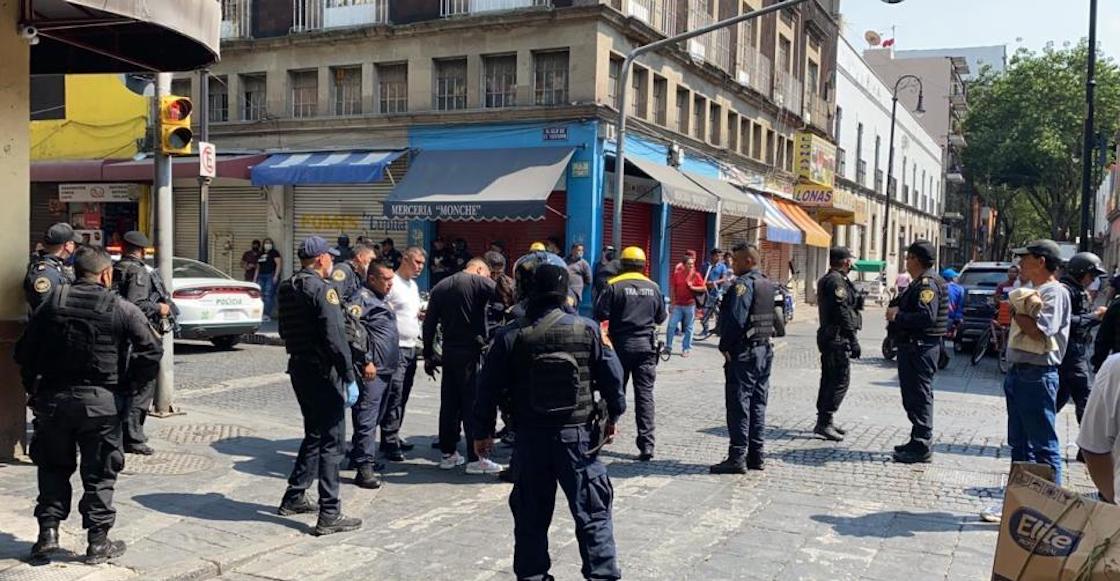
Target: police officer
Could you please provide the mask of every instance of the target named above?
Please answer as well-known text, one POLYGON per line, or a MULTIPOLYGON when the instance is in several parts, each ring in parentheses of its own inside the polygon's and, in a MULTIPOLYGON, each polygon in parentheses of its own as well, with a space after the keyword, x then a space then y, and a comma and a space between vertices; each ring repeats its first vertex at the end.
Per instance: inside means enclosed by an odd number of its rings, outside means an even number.
POLYGON ((763 433, 773 353, 771 338, 774 333, 774 316, 773 299, 776 286, 758 270, 761 254, 756 246, 739 242, 733 248, 733 271, 738 278, 722 303, 719 321, 720 336, 719 349, 725 360, 725 397, 730 444, 727 460, 709 467, 712 474, 745 474, 747 469, 764 470, 763 433))
POLYGON ((838 246, 830 249, 830 270, 819 280, 817 298, 820 324, 817 334, 817 345, 821 355, 821 374, 817 402, 818 415, 814 433, 828 440, 842 441, 846 431, 834 424, 833 419, 849 389, 850 373, 850 359, 857 359, 862 355, 857 333, 861 326, 862 299, 847 275, 851 268, 853 257, 846 247, 838 246))
POLYGON ((345 517, 340 511, 339 482, 339 465, 342 454, 345 426, 344 409, 355 404, 359 393, 346 336, 344 316, 338 291, 326 280, 332 271, 334 251, 322 237, 312 236, 302 242, 297 252, 302 268, 278 288, 279 332, 289 356, 288 372, 304 421, 304 436, 278 513, 284 515, 319 511, 318 521, 313 534, 322 535, 359 529, 361 519, 345 517), (318 508, 307 498, 305 492, 318 477, 318 508))
MULTIPOLYGON (((173 305, 158 272, 144 263, 144 250, 151 245, 147 237, 139 231, 129 231, 123 237, 124 246, 122 257, 113 269, 113 287, 121 297, 138 307, 155 330, 161 335, 172 330, 173 305)), ((129 391, 132 395, 127 403, 123 434, 124 446, 127 453, 151 455, 153 450, 147 443, 144 425, 156 391, 157 379, 153 378, 145 384, 133 386, 129 391)))
POLYGON ((365 342, 355 350, 352 340, 352 355, 355 367, 362 380, 357 401, 351 410, 354 432, 350 454, 350 461, 357 471, 355 482, 359 487, 375 489, 382 485, 376 470, 382 467, 375 463, 377 449, 374 444, 376 433, 386 411, 387 393, 400 359, 397 325, 394 313, 385 300, 392 287, 394 272, 389 263, 380 260, 369 263, 367 270, 366 285, 354 295, 354 301, 348 306, 350 318, 357 320, 362 328, 365 342))
MULTIPOLYGON (((619 579, 621 574, 617 562, 611 513, 613 492, 605 467, 597 460, 598 445, 589 443, 593 436, 587 425, 601 414, 606 416, 601 434, 607 442, 614 435, 616 422, 626 408, 620 366, 612 351, 602 344, 597 324, 561 308, 567 300, 569 275, 565 266, 541 263, 535 269, 526 316, 497 332, 480 375, 479 396, 474 412, 480 434, 492 434, 498 401, 511 398, 518 429, 511 468, 514 484, 509 501, 514 520, 514 572, 518 579, 553 579, 548 573, 551 563, 548 551, 548 531, 554 507, 557 483, 564 490, 573 517, 582 563, 582 577, 589 579, 619 579), (594 391, 600 394, 599 402, 594 401, 594 391)), ((478 454, 487 455, 494 441, 486 435, 473 442, 478 454)))
POLYGON ((68 223, 57 223, 48 228, 43 239, 44 250, 31 258, 24 283, 24 291, 27 302, 33 311, 41 304, 55 291, 64 284, 73 283, 73 275, 65 263, 75 251, 81 240, 68 223))
POLYGON ((116 478, 123 465, 120 409, 126 387, 155 380, 163 348, 139 309, 111 292, 112 259, 100 248, 83 247, 74 254, 78 281, 60 288, 34 313, 14 352, 34 415, 34 433, 29 452, 38 469, 39 494, 34 512, 41 532, 31 551, 32 561, 42 561, 59 548, 58 526, 69 515, 71 496, 70 477, 78 467, 84 490, 79 506, 83 528, 88 529, 87 563, 101 563, 124 553, 125 543, 108 539, 108 533, 116 520, 112 500, 116 478), (119 375, 126 368, 127 376, 119 375))
POLYGON ((346 248, 351 258, 336 263, 331 274, 331 280, 344 304, 348 304, 354 301, 354 295, 365 286, 366 273, 369 265, 377 256, 373 246, 360 241, 356 246, 346 248))
POLYGON ((653 459, 655 446, 654 429, 655 419, 654 388, 657 361, 656 326, 664 322, 667 317, 664 297, 659 286, 644 276, 646 257, 642 249, 632 246, 624 249, 620 257, 622 274, 611 278, 600 294, 594 313, 597 321, 607 321, 610 341, 617 351, 623 370, 623 389, 633 377, 637 435, 636 442, 641 462, 653 459))
MULTIPOLYGON (((1094 340, 1093 351, 1090 361, 1094 372, 1098 371, 1110 354, 1120 352, 1120 294, 1114 294, 1101 321, 1100 327, 1094 340)), ((1115 290, 1116 283, 1118 279, 1114 279, 1113 284, 1115 290)))
POLYGON ((1096 279, 1106 273, 1098 256, 1090 252, 1080 252, 1070 258, 1060 281, 1066 288, 1070 296, 1071 320, 1068 345, 1059 369, 1059 386, 1056 411, 1060 411, 1071 398, 1075 405, 1076 418, 1080 424, 1090 392, 1089 349, 1093 340, 1092 331, 1099 324, 1107 309, 1104 305, 1093 309, 1091 299, 1086 289, 1096 279))
POLYGON ((936 250, 930 242, 919 239, 912 243, 906 251, 905 268, 913 281, 898 299, 898 306, 888 308, 886 315, 890 333, 895 334, 898 351, 898 371, 904 408, 912 425, 911 437, 908 443, 895 447, 893 460, 900 463, 929 463, 932 457, 933 411, 934 400, 932 386, 942 339, 948 328, 948 290, 946 284, 933 267, 936 250))

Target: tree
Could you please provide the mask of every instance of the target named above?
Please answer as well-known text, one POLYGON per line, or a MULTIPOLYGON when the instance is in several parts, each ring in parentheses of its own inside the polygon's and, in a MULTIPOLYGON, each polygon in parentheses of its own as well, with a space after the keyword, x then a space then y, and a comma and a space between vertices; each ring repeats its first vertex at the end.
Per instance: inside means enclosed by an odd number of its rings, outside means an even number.
MULTIPOLYGON (((1039 236, 1068 241, 1078 234, 1082 167, 1082 145, 1085 108, 1085 74, 1088 52, 1088 43, 1083 41, 1076 46, 1057 49, 1048 44, 1039 54, 1022 48, 1014 54, 1005 72, 999 73, 986 69, 970 85, 970 111, 964 125, 968 145, 963 154, 966 176, 982 199, 997 211, 1005 236, 998 242, 1003 245, 1039 236)), ((1097 61, 1096 128, 1106 135, 1115 135, 1120 121, 1120 69, 1111 58, 1099 57, 1097 61)))

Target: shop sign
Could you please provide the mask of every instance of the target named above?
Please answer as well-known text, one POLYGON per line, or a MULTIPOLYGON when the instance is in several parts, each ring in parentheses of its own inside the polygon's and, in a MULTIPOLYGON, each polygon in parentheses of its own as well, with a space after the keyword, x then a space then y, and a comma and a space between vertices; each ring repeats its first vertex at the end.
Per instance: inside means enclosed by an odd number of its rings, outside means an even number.
POLYGON ((426 219, 482 219, 483 204, 474 203, 438 203, 434 204, 424 203, 418 204, 398 203, 391 206, 393 216, 426 219))
POLYGON ((590 173, 590 161, 573 161, 571 164, 571 177, 576 178, 580 178, 589 177, 590 173))
POLYGON ((797 147, 795 161, 797 174, 800 180, 813 183, 819 186, 832 187, 834 183, 834 170, 836 162, 836 146, 817 135, 810 132, 797 132, 796 137, 797 147))
POLYGON ((857 196, 846 190, 822 187, 814 184, 800 183, 795 187, 794 199, 800 206, 808 208, 828 208, 856 212, 860 202, 857 196))
POLYGON ((96 202, 125 203, 136 202, 139 198, 141 190, 139 184, 127 183, 88 183, 84 184, 59 184, 59 202, 96 202))
POLYGON ((547 127, 543 128, 543 141, 568 141, 568 128, 565 126, 559 126, 557 127, 547 127))
POLYGON ((300 227, 309 230, 369 231, 403 231, 408 229, 408 220, 388 218, 370 213, 365 213, 361 215, 324 214, 306 214, 300 216, 300 227))

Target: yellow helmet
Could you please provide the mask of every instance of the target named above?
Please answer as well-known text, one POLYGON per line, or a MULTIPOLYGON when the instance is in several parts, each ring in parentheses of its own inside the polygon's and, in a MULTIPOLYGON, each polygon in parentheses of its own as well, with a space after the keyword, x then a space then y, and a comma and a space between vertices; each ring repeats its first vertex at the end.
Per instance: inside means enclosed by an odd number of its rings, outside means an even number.
POLYGON ((645 252, 640 247, 634 246, 628 246, 622 252, 620 258, 623 261, 637 261, 646 262, 646 257, 645 252))
POLYGON ((540 242, 533 242, 529 247, 530 252, 543 251, 547 250, 544 244, 540 242))

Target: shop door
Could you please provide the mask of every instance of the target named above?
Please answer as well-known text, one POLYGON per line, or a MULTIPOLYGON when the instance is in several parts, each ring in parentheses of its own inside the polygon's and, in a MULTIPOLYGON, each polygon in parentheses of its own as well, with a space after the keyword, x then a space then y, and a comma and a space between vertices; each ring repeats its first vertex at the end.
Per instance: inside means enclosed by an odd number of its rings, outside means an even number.
MULTIPOLYGON (((566 212, 566 192, 553 192, 548 198, 546 214, 543 220, 510 222, 493 220, 477 221, 442 221, 437 223, 436 235, 444 239, 448 246, 457 239, 463 239, 467 244, 467 250, 472 256, 479 257, 488 250, 492 242, 499 241, 504 244, 508 261, 512 262, 528 252, 531 244, 535 242, 545 242, 548 238, 553 237, 560 241, 561 253, 565 253, 565 240, 566 218, 559 213, 566 212)), ((508 271, 513 264, 507 264, 508 271)))
MULTIPOLYGON (((618 257, 624 247, 635 246, 643 249, 647 257, 647 263, 646 274, 649 274, 653 259, 651 250, 652 246, 652 229, 653 213, 655 206, 639 202, 625 201, 622 214, 622 229, 621 236, 623 248, 615 249, 618 257)), ((614 199, 607 199, 604 208, 603 246, 610 245, 613 239, 612 228, 614 199)), ((598 261, 599 257, 588 257, 589 262, 593 264, 598 261)))
POLYGON ((695 250, 697 257, 696 266, 699 270, 702 263, 708 258, 707 254, 708 214, 700 211, 673 207, 671 209, 667 235, 670 237, 670 265, 674 266, 683 260, 684 253, 688 250, 695 250))
POLYGON ((791 257, 791 245, 782 243, 777 243, 762 239, 760 242, 760 252, 762 256, 762 261, 761 270, 768 278, 776 284, 784 283, 788 280, 789 272, 788 264, 791 257))

